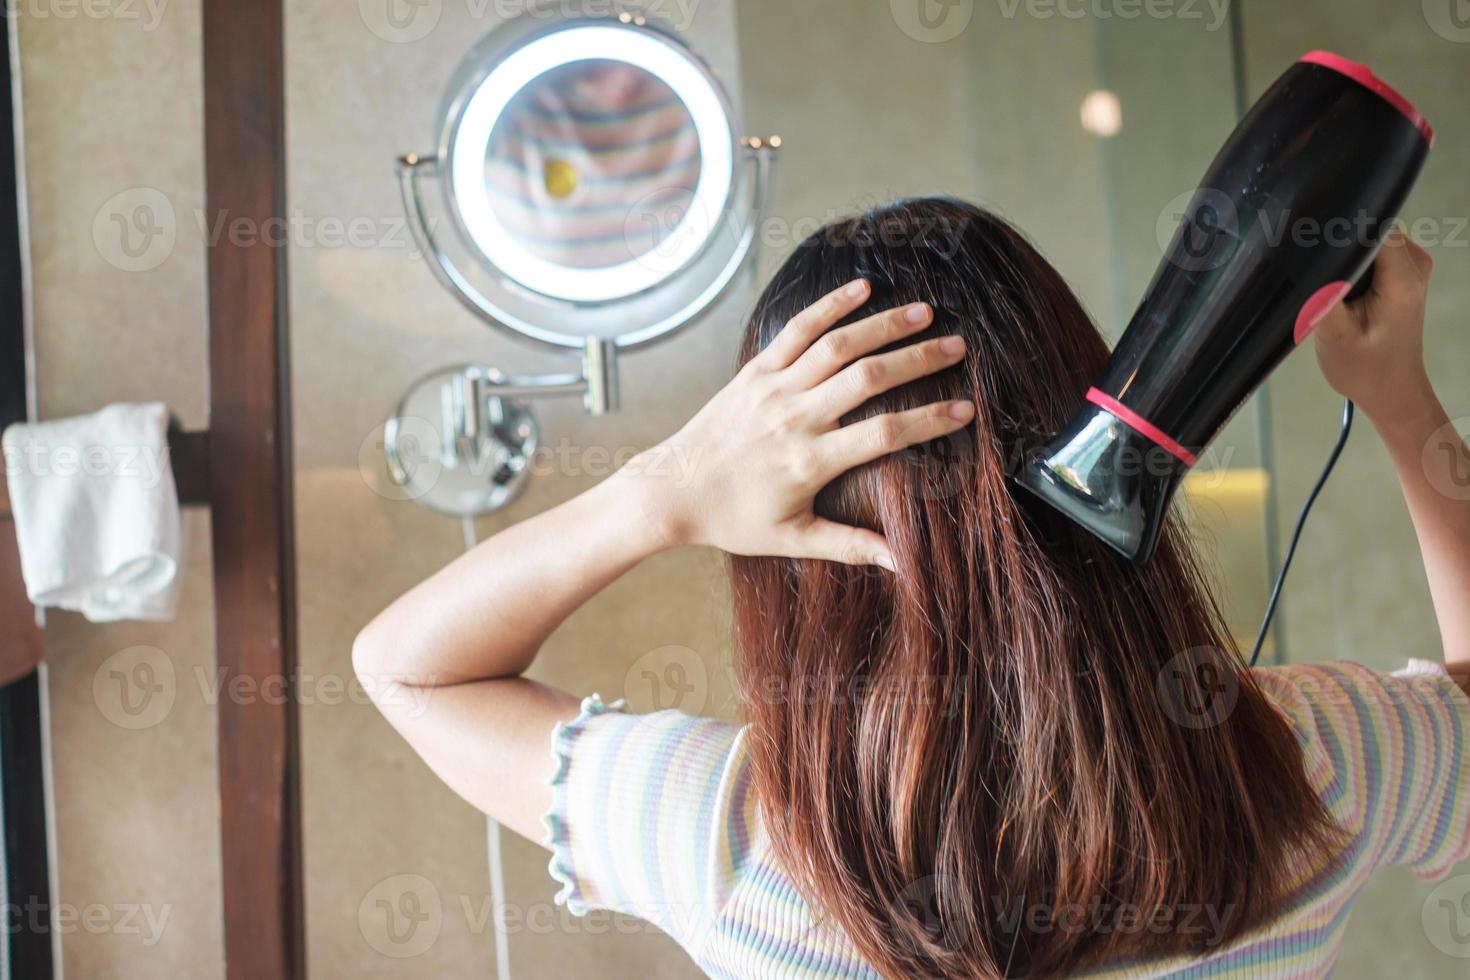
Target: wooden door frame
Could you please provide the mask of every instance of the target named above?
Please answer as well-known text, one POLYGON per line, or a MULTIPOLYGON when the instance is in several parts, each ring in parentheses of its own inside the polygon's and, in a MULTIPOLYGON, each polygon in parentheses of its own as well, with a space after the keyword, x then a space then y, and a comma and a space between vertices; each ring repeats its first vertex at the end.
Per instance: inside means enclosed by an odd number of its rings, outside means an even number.
MULTIPOLYGON (((254 234, 226 235, 208 247, 210 411, 208 458, 213 552, 217 666, 223 677, 282 683, 295 692, 296 640, 292 474, 285 249, 269 229, 283 227, 285 212, 285 121, 282 0, 204 0, 202 10, 206 211, 214 228, 244 220, 254 234)), ((299 750, 295 695, 282 699, 221 699, 217 708, 225 969, 227 980, 305 977, 301 865, 299 750)))

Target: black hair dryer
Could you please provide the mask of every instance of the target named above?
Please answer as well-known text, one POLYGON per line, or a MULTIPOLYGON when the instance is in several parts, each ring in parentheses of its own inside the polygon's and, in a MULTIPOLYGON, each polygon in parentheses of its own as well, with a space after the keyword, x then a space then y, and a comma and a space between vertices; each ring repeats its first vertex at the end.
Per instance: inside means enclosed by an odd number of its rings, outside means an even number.
POLYGON ((1199 454, 1275 367, 1345 295, 1368 286, 1375 249, 1402 207, 1432 145, 1433 130, 1415 108, 1364 66, 1326 52, 1311 52, 1290 68, 1243 118, 1195 191, 1143 300, 1080 411, 1047 445, 1028 454, 1014 478, 1020 485, 1139 565, 1150 560, 1171 498, 1199 454))

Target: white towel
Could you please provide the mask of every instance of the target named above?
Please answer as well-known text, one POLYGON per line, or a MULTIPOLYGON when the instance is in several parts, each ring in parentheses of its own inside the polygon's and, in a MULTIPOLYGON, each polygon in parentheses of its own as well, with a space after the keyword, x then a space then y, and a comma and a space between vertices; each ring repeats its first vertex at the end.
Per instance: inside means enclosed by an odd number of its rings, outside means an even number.
POLYGON ((9 426, 2 435, 7 479, 22 572, 30 600, 37 605, 79 611, 95 623, 127 619, 172 619, 176 602, 181 533, 177 494, 167 450, 168 411, 163 404, 114 404, 93 414, 67 419, 9 426))

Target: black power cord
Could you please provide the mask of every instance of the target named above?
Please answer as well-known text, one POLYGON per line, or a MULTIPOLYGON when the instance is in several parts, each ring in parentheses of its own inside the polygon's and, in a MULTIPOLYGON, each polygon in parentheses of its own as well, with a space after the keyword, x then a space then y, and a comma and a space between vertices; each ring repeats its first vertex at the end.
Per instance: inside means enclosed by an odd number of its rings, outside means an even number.
POLYGON ((1348 440, 1354 416, 1354 405, 1351 400, 1345 400, 1339 433, 1325 466, 1309 493, 1300 511, 1281 566, 1274 583, 1257 637, 1248 662, 1253 668, 1257 663, 1280 597, 1283 585, 1304 528, 1310 510, 1334 468, 1348 440))

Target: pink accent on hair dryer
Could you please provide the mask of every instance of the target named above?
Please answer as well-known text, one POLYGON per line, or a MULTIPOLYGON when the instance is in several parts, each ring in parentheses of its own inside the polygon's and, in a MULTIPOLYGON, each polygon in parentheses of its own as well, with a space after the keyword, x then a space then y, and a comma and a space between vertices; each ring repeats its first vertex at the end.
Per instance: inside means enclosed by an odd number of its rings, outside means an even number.
POLYGON ((1297 316, 1293 333, 1293 341, 1299 345, 1320 322, 1347 294, 1353 285, 1349 281, 1342 280, 1324 286, 1311 296, 1303 306, 1297 316))

